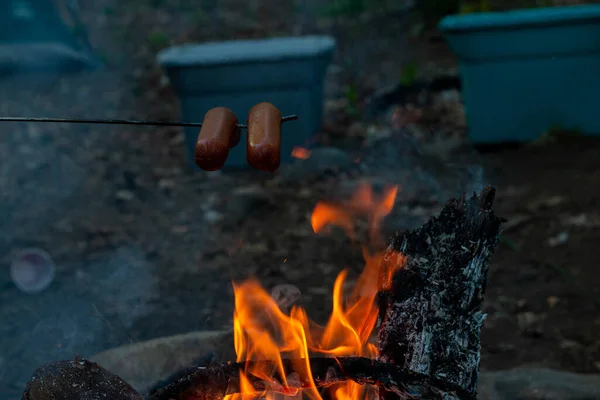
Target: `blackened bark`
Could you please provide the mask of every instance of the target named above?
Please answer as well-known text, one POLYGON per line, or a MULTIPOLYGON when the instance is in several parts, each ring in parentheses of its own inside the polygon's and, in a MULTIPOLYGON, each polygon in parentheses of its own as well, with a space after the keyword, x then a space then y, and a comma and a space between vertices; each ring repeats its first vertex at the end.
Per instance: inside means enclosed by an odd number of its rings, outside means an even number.
MULTIPOLYGON (((388 249, 388 259, 394 259, 393 254, 400 251, 406 258, 404 266, 394 274, 389 291, 380 293, 380 329, 378 337, 380 360, 458 387, 473 395, 476 391, 480 353, 480 330, 485 317, 481 307, 487 279, 488 261, 494 251, 499 239, 501 221, 491 209, 495 193, 493 188, 487 187, 478 195, 449 200, 440 215, 416 230, 408 231, 394 238, 388 249)), ((457 393, 440 388, 435 398, 450 400, 460 398, 457 393)), ((399 399, 398 395, 385 390, 380 390, 380 399, 399 399)), ((410 393, 417 398, 424 396, 416 386, 410 393)))

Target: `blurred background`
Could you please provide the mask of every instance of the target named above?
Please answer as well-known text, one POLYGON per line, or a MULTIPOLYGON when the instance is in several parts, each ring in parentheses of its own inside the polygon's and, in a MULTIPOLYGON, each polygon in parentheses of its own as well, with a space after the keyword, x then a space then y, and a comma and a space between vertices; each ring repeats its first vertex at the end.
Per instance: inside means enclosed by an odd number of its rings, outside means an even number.
MULTIPOLYGON (((168 75, 156 59, 161 50, 188 43, 324 35, 335 38, 336 47, 324 78, 322 127, 297 144, 294 159, 273 175, 251 170, 206 172, 190 166, 182 128, 0 122, 0 399, 18 399, 33 370, 48 361, 91 355, 118 346, 191 331, 231 329, 233 307, 232 277, 255 275, 266 288, 290 282, 303 292, 300 301, 312 318, 323 323, 329 313, 333 281, 343 267, 355 277, 364 265, 360 249, 340 231, 315 236, 310 225, 310 213, 318 201, 349 196, 359 182, 368 181, 376 188, 392 183, 400 186, 395 206, 382 227, 387 238, 397 231, 415 228, 437 214, 450 197, 479 190, 486 184, 497 186, 496 214, 508 219, 497 253, 492 259, 485 308, 488 315, 482 334, 482 370, 504 370, 520 366, 537 366, 584 374, 600 372, 600 276, 596 246, 600 238, 600 132, 583 132, 577 125, 549 125, 521 142, 482 139, 486 132, 470 133, 462 92, 476 84, 460 44, 451 48, 437 24, 447 15, 474 16, 480 12, 547 7, 565 8, 582 1, 336 0, 97 0, 91 1, 3 0, 0 27, 0 116, 182 120, 181 103, 168 75)), ((513 98, 555 98, 561 105, 578 99, 515 87, 513 98)), ((493 114, 511 118, 513 104, 495 100, 493 114)), ((200 123, 206 110, 198 110, 195 120, 200 123)), ((558 107, 539 111, 559 115, 558 107)), ((300 120, 309 110, 295 109, 300 120)), ((253 74, 246 79, 259 82, 263 78, 253 74)), ((590 38, 600 51, 598 36, 590 38)), ((560 87, 561 77, 551 79, 560 87)))

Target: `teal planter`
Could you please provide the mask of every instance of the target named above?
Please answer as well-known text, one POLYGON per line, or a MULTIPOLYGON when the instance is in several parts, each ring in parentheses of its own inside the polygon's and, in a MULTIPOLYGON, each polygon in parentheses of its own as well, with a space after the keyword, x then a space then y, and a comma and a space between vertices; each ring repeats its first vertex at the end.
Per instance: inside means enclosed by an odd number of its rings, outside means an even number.
POLYGON ((574 129, 587 134, 600 135, 600 5, 585 5, 448 16, 440 22, 439 27, 458 59, 463 83, 463 97, 471 138, 474 143, 520 142, 534 140, 550 128, 555 127, 574 129))
POLYGON ((100 61, 90 53, 89 49, 82 46, 71 28, 65 24, 53 0, 6 0, 0 2, 0 76, 12 73, 32 72, 55 73, 78 71, 88 69, 95 69, 101 66, 100 61))
MULTIPOLYGON (((180 99, 183 120, 188 121, 201 121, 208 110, 218 106, 228 107, 237 115, 240 123, 245 124, 250 108, 260 102, 271 102, 285 115, 296 114, 299 118, 295 121, 284 123, 282 129, 281 164, 293 161, 291 154, 294 147, 305 145, 321 128, 324 101, 323 88, 326 71, 331 61, 335 47, 335 39, 325 36, 301 36, 296 37, 227 41, 185 45, 166 49, 158 55, 158 61, 164 69, 180 99)), ((248 168, 246 155, 245 132, 243 142, 230 151, 225 168, 248 168)), ((195 168, 193 154, 199 131, 195 128, 186 128, 185 135, 190 164, 195 168)))

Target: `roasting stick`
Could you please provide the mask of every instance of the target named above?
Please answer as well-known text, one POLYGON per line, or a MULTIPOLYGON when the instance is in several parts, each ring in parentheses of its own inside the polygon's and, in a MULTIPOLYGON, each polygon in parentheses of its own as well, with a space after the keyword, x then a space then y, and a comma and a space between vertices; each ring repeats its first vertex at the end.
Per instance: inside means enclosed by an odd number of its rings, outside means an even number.
POLYGON ((179 122, 132 120, 102 119, 41 118, 17 117, 0 117, 0 122, 26 122, 69 123, 156 126, 201 127, 194 151, 194 162, 202 169, 206 171, 215 171, 220 169, 225 165, 230 149, 238 145, 241 137, 240 129, 248 129, 246 147, 248 163, 255 169, 271 172, 275 172, 280 164, 281 140, 281 123, 298 119, 297 115, 282 116, 279 110, 271 103, 263 102, 252 107, 248 115, 247 125, 239 124, 237 116, 227 107, 214 107, 206 113, 203 122, 179 122))
MULTIPOLYGON (((186 122, 164 121, 132 120, 106 119, 83 119, 61 118, 48 118, 36 117, 32 118, 28 117, 0 117, 0 122, 34 122, 57 123, 68 123, 91 124, 124 125, 155 126, 186 127, 202 127, 202 122, 186 122)), ((282 123, 299 119, 297 115, 288 115, 281 118, 282 123)), ((242 124, 237 124, 237 127, 241 129, 246 129, 248 125, 242 124)))

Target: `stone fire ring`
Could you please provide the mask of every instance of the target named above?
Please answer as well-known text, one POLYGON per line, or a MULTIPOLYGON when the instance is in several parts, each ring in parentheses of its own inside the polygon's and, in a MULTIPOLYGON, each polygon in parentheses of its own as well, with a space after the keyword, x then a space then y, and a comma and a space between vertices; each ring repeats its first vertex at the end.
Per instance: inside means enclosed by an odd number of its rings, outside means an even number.
MULTIPOLYGON (((164 337, 111 349, 95 355, 90 359, 123 379, 140 393, 145 393, 156 383, 164 380, 179 369, 187 367, 213 353, 215 362, 236 361, 233 346, 233 333, 229 331, 204 331, 164 337)), ((480 374, 477 397, 481 400, 535 400, 557 398, 572 400, 600 399, 600 374, 577 374, 533 367, 524 367, 505 371, 485 372, 480 374)))
POLYGON ((146 393, 154 384, 167 378, 176 371, 194 364, 198 360, 204 358, 212 353, 216 361, 235 361, 235 354, 233 346, 233 333, 226 331, 203 331, 164 337, 114 348, 94 355, 90 359, 123 379, 140 393, 146 393))

